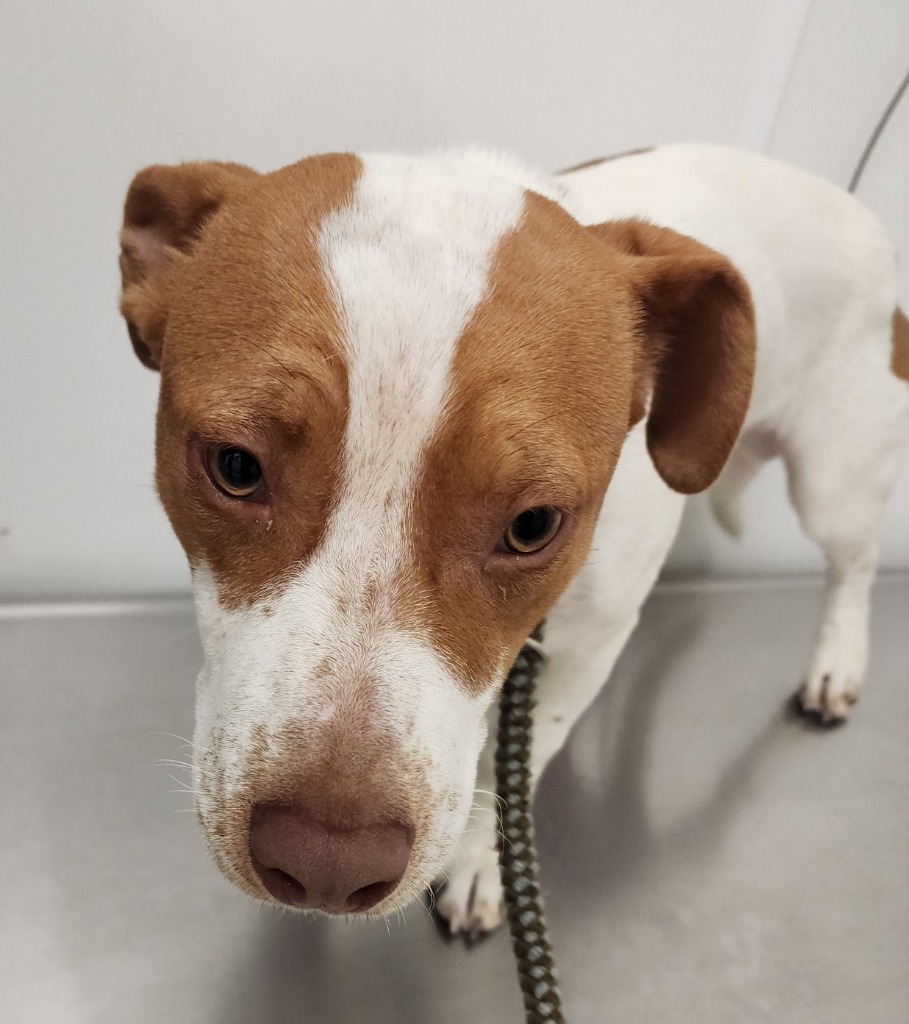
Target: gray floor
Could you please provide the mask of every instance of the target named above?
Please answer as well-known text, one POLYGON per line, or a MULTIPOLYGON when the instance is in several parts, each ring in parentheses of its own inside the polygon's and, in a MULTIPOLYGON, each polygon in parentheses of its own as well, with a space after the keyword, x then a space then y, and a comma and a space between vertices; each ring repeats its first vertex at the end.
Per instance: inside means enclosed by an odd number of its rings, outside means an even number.
MULTIPOLYGON (((749 586, 671 587, 655 594, 614 678, 544 781, 537 809, 540 854, 568 1018, 571 1024, 733 1024, 906 1024, 909 1020, 909 578, 882 581, 875 590, 872 666, 868 691, 848 726, 826 733, 791 715, 786 701, 805 658, 819 593, 815 582, 749 586)), ((0 617, 0 822, 0 1020, 5 1024, 392 1024, 520 1024, 521 1009, 507 937, 500 932, 473 950, 443 942, 424 908, 413 906, 404 921, 370 924, 304 920, 258 908, 223 883, 203 851, 189 802, 156 759, 185 757, 179 738, 192 732, 192 681, 199 655, 187 604, 78 610, 8 608, 0 617)))

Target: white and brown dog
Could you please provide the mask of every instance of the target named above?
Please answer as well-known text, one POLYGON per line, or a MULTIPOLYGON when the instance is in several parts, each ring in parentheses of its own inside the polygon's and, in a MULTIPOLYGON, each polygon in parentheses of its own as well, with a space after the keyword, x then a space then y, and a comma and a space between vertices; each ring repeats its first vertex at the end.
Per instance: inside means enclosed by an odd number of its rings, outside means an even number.
POLYGON ((162 372, 157 432, 157 489, 191 564, 205 663, 198 681, 195 779, 199 817, 219 867, 248 894, 305 909, 379 915, 401 908, 439 877, 449 881, 438 905, 454 931, 495 927, 501 915, 487 713, 522 642, 543 618, 549 620, 534 749, 537 777, 610 674, 676 532, 685 495, 712 487, 717 517, 734 531, 738 495, 766 459, 782 457, 801 525, 823 550, 829 570, 826 604, 800 703, 827 722, 843 719, 862 686, 867 656, 869 590, 876 567, 879 525, 909 428, 909 322, 896 308, 893 248, 878 223, 855 199, 807 174, 758 157, 711 146, 683 145, 640 152, 545 177, 497 155, 471 150, 423 156, 321 155, 264 176, 235 164, 203 163, 145 169, 128 190, 122 239, 123 312, 139 359, 162 372))

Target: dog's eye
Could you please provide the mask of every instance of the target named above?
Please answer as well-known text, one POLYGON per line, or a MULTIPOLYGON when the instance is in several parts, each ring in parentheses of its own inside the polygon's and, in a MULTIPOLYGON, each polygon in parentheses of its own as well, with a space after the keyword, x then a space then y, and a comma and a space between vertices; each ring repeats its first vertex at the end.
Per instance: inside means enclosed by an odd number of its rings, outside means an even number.
POLYGON ((238 447, 211 448, 207 455, 207 468, 212 481, 218 489, 228 496, 238 498, 249 498, 255 494, 262 482, 262 471, 258 462, 252 454, 238 447))
POLYGON ((529 509, 519 515, 511 522, 504 536, 504 544, 510 551, 521 554, 529 554, 540 550, 548 545, 558 532, 562 519, 561 513, 555 509, 543 507, 529 509))

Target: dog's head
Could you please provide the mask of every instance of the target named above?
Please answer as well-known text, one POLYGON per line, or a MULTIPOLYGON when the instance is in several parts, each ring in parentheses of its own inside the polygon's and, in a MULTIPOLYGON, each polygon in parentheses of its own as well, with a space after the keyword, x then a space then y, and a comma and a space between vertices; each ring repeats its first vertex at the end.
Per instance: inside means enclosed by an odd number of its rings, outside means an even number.
POLYGON ((629 427, 646 413, 651 458, 670 487, 692 493, 713 481, 732 447, 747 406, 753 359, 753 321, 747 287, 725 258, 689 239, 636 220, 583 228, 556 201, 468 159, 332 156, 312 158, 267 176, 230 163, 151 167, 137 175, 127 196, 122 243, 122 309, 139 359, 161 372, 156 485, 191 564, 205 661, 198 681, 195 778, 201 823, 221 871, 252 895, 330 912, 390 912, 416 896, 443 868, 468 817, 488 709, 515 654, 585 560, 599 509, 629 427))

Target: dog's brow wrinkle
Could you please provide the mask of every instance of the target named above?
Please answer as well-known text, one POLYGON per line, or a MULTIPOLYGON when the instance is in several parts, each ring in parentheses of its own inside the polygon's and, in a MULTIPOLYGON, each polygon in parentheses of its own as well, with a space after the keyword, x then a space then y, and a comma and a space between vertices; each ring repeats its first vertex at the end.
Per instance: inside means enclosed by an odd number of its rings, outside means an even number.
MULTIPOLYGON (((245 339, 249 345, 256 349, 279 365, 286 375, 291 377, 295 376, 287 366, 272 352, 265 346, 250 338, 245 339)), ((278 376, 270 372, 269 376, 280 383, 294 394, 294 389, 283 376, 278 376)))

